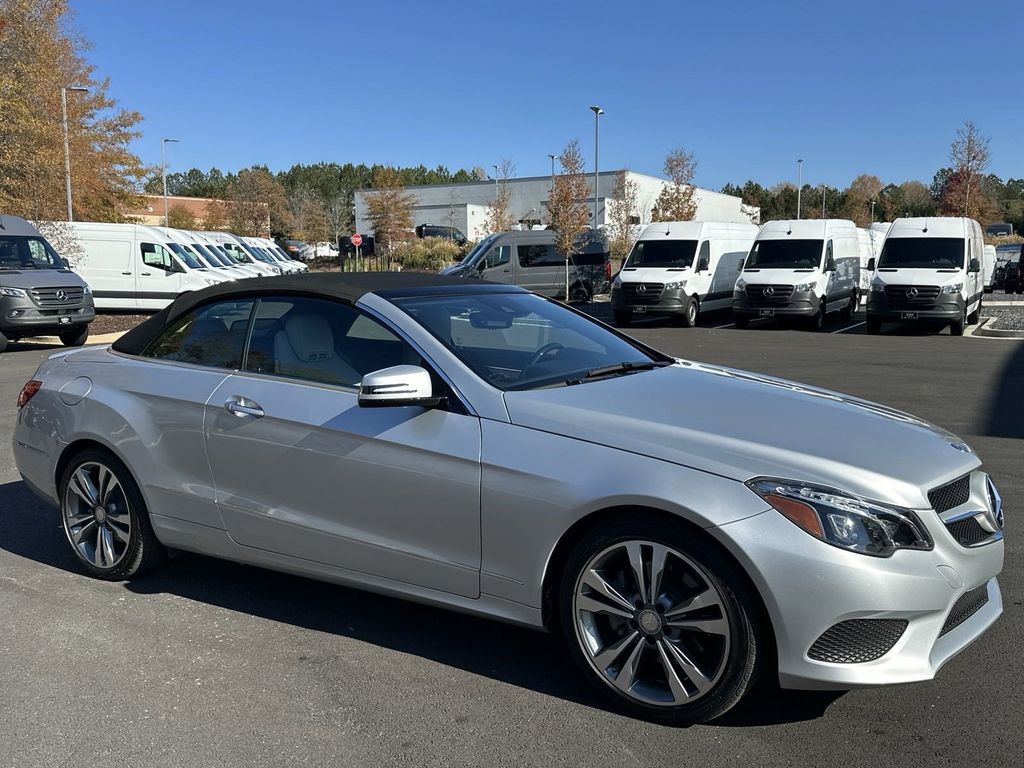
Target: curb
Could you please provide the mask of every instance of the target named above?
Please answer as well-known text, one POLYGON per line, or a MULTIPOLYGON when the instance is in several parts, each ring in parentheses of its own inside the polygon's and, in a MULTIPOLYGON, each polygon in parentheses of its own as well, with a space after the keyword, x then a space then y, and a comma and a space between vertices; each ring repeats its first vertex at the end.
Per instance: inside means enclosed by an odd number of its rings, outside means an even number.
POLYGON ((980 337, 1014 339, 1024 339, 1024 330, 996 329, 986 327, 998 318, 989 317, 971 331, 971 336, 980 337))
MULTIPOLYGON (((122 336, 124 332, 113 333, 90 336, 86 343, 89 344, 96 344, 111 343, 117 340, 122 336)), ((41 336, 39 337, 26 337, 18 341, 21 342, 40 343, 54 345, 61 345, 60 339, 55 336, 41 336)))

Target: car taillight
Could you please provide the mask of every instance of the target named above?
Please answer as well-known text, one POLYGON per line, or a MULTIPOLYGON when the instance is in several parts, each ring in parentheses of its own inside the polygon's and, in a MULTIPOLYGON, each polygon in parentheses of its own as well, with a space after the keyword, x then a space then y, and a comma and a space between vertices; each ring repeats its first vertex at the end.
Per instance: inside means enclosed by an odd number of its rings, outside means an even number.
POLYGON ((605 261, 605 276, 606 280, 611 281, 612 277, 611 261, 605 261))
POLYGON ((40 389, 42 385, 41 381, 32 379, 28 381, 22 388, 17 399, 17 408, 20 409, 24 407, 40 389))

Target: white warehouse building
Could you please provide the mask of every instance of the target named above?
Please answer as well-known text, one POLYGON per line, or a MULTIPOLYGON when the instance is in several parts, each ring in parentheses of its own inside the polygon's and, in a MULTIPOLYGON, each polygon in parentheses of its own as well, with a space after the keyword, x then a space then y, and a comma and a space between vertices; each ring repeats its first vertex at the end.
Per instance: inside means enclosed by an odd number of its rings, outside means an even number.
MULTIPOLYGON (((488 206, 495 198, 497 188, 494 179, 452 184, 420 185, 406 187, 406 192, 414 197, 413 225, 455 226, 473 240, 488 234, 485 223, 488 206)), ((507 183, 510 194, 509 214, 525 228, 546 223, 548 202, 552 183, 550 175, 509 179, 507 183)), ((696 191, 697 207, 696 220, 746 223, 760 223, 760 208, 743 204, 740 198, 697 187, 696 191)), ((637 209, 631 213, 635 224, 650 223, 652 209, 661 191, 669 182, 663 179, 626 170, 627 177, 637 185, 637 209)), ((603 227, 607 220, 606 210, 617 203, 612 196, 619 170, 599 172, 598 197, 598 227, 603 227)), ((373 227, 367 216, 366 196, 372 189, 355 192, 355 214, 357 231, 372 233, 373 227)), ((588 210, 593 211, 593 173, 586 176, 591 195, 587 199, 588 210)))

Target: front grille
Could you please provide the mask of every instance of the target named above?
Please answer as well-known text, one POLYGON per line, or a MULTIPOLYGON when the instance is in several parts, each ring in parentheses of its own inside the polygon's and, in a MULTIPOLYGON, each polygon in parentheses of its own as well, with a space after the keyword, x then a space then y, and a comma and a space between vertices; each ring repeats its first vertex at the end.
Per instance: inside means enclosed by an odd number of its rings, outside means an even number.
POLYGON ((31 295, 34 302, 41 307, 55 307, 72 306, 82 302, 84 291, 81 286, 60 287, 44 287, 31 289, 31 295), (58 298, 58 292, 63 292, 64 298, 58 298))
POLYGON ((964 546, 969 547, 980 543, 992 537, 994 534, 984 529, 978 521, 973 517, 963 519, 948 523, 946 526, 957 542, 964 546))
POLYGON ((840 622, 828 629, 813 643, 808 652, 808 657, 813 660, 834 663, 851 664, 868 662, 882 657, 893 647, 903 634, 909 623, 906 619, 857 619, 840 622))
POLYGON ((928 500, 934 510, 939 514, 964 504, 970 499, 970 474, 949 483, 938 487, 928 492, 928 500))
POLYGON ((941 289, 937 286, 918 286, 896 285, 887 285, 885 289, 886 297, 891 304, 910 304, 917 305, 934 303, 940 295, 941 289), (908 295, 908 291, 910 291, 914 295, 908 295))
POLYGON ((635 283, 623 282, 621 286, 622 296, 632 303, 656 303, 659 301, 664 288, 663 284, 659 283, 635 283))
POLYGON ((788 302, 792 295, 793 291, 793 285, 782 285, 752 284, 748 283, 746 287, 746 296, 751 302, 768 303, 779 303, 788 302), (766 294, 766 289, 771 292, 766 294))
POLYGON ((963 594, 956 602, 950 612, 939 634, 940 637, 968 620, 988 602, 988 588, 986 583, 963 594))

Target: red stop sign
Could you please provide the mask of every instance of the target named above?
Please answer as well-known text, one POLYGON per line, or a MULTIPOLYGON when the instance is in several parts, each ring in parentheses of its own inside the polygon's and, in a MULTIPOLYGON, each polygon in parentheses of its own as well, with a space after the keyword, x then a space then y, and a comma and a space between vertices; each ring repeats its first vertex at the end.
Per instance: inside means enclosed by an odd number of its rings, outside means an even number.
POLYGON ((358 247, 362 244, 362 237, 360 233, 356 233, 351 236, 351 242, 353 246, 358 247))

